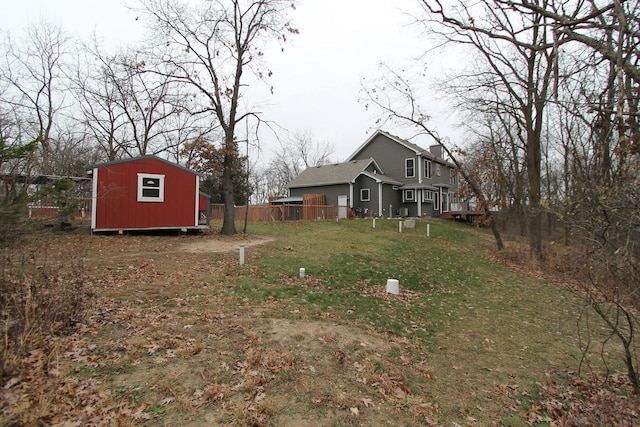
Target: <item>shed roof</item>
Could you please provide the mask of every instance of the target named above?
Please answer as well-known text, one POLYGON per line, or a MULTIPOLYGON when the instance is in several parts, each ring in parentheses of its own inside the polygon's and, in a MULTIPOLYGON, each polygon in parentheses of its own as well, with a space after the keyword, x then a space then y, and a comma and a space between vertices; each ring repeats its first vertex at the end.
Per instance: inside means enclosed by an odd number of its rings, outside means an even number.
POLYGON ((301 196, 292 196, 283 198, 271 201, 271 204, 280 204, 299 203, 303 203, 303 197, 301 196))
POLYGON ((305 170, 287 185, 288 188, 294 188, 318 186, 343 184, 351 182, 372 163, 379 169, 374 160, 372 158, 363 160, 353 160, 348 162, 312 167, 305 170))
POLYGON ((147 159, 153 159, 185 171, 192 174, 200 176, 205 176, 201 173, 196 171, 180 165, 176 163, 170 161, 154 155, 145 155, 141 156, 105 162, 92 165, 89 165, 85 168, 88 170, 126 163, 139 161, 147 159))

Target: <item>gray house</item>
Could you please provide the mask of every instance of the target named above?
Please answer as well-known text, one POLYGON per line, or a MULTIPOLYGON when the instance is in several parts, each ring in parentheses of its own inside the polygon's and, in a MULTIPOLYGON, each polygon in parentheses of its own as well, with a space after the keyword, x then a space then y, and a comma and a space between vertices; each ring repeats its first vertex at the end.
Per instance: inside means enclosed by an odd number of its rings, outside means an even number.
POLYGON ((308 168, 288 184, 290 196, 299 198, 304 194, 325 194, 327 204, 334 204, 341 207, 339 216, 346 217, 349 211, 358 216, 369 217, 373 216, 384 217, 400 216, 405 217, 434 217, 453 211, 467 210, 465 206, 457 200, 454 193, 459 185, 459 180, 453 164, 443 159, 441 146, 435 144, 427 151, 412 143, 379 130, 369 138, 343 163, 308 168))

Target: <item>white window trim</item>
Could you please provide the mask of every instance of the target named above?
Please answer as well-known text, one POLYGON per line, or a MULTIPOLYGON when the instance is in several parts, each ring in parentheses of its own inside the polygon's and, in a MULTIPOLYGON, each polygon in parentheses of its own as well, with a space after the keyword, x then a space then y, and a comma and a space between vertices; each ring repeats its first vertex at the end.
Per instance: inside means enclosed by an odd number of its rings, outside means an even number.
POLYGON ((433 198, 434 211, 440 211, 440 195, 439 191, 434 191, 434 200, 433 198))
POLYGON ((425 159, 425 178, 427 179, 431 179, 432 177, 432 161, 428 159, 425 159))
POLYGON ((425 190, 427 189, 423 190, 423 200, 426 201, 433 201, 434 197, 433 196, 433 191, 431 190, 425 190))
POLYGON ((137 202, 164 202, 164 187, 165 175, 155 174, 141 173, 137 173, 138 181, 137 202), (159 197, 147 197, 143 196, 143 191, 146 187, 144 185, 144 178, 159 179, 159 197))
POLYGON ((370 189, 368 188, 364 188, 360 189, 360 201, 370 201, 370 189), (366 191, 367 196, 365 199, 364 194, 366 191))
POLYGON ((416 197, 415 190, 413 189, 407 189, 403 190, 403 203, 408 202, 416 202, 416 197), (412 195, 412 198, 408 198, 407 195, 410 194, 412 195))
POLYGON ((451 201, 450 198, 450 194, 448 191, 444 192, 443 190, 441 198, 442 196, 446 196, 446 203, 442 203, 442 212, 449 212, 450 210, 450 205, 451 201))
POLYGON ((414 178, 415 176, 415 168, 416 170, 415 159, 413 158, 408 158, 406 159, 405 160, 405 178, 414 178), (408 162, 411 161, 413 166, 411 168, 413 172, 410 176, 408 173, 408 162))
POLYGON ((457 174, 455 170, 452 168, 450 168, 450 184, 455 185, 456 185, 457 178, 457 174))

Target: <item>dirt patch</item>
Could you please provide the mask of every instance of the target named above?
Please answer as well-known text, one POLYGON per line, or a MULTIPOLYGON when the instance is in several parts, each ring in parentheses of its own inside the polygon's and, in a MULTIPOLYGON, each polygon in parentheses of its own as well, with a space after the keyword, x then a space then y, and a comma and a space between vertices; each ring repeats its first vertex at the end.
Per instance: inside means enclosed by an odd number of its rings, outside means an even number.
POLYGON ((260 245, 274 241, 274 238, 253 235, 249 236, 240 235, 242 236, 225 237, 223 236, 209 236, 195 241, 191 241, 180 246, 179 245, 179 250, 190 253, 231 252, 229 251, 239 250, 240 245, 244 245, 246 247, 250 247, 260 245))
POLYGON ((133 411, 142 407, 139 416, 152 420, 154 410, 166 424, 197 425, 279 425, 283 426, 328 425, 424 425, 425 415, 437 412, 427 401, 413 393, 405 381, 408 370, 403 369, 403 360, 409 361, 402 344, 354 326, 331 322, 297 319, 211 317, 192 325, 182 325, 177 316, 170 316, 157 325, 159 329, 146 329, 138 338, 123 336, 118 342, 97 340, 97 349, 108 354, 117 346, 131 367, 117 374, 115 365, 106 365, 105 370, 115 374, 108 383, 111 395, 131 404, 133 411), (389 407, 399 408, 417 403, 421 410, 413 413, 388 411, 389 407))

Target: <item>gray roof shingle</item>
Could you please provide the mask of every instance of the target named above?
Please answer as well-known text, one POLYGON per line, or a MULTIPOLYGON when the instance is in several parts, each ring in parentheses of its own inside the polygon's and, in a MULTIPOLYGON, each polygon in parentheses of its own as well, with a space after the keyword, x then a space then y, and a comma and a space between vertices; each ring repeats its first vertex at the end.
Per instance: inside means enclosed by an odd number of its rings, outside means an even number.
POLYGON ((290 182, 286 187, 293 188, 317 186, 332 185, 348 183, 352 181, 369 166, 373 159, 366 159, 364 160, 353 160, 348 162, 312 167, 305 170, 290 182))

